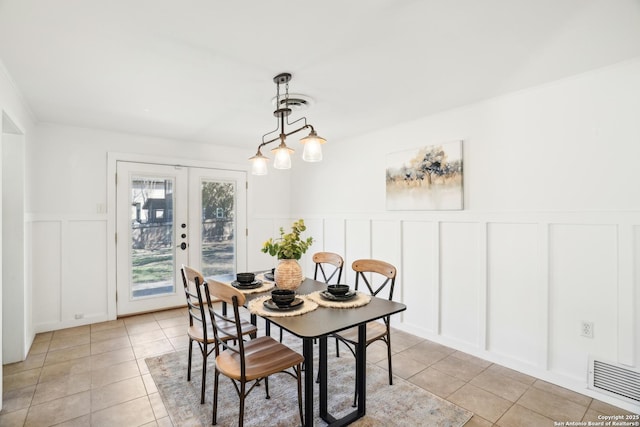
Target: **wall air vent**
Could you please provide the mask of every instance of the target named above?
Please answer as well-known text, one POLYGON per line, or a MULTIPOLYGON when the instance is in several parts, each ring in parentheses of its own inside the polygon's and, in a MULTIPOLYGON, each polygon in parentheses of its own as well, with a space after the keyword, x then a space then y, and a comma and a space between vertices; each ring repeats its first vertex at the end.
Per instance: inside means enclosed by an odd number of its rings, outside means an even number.
POLYGON ((615 364, 593 359, 591 359, 589 365, 589 388, 606 393, 631 402, 640 403, 640 371, 631 368, 620 364, 615 364))

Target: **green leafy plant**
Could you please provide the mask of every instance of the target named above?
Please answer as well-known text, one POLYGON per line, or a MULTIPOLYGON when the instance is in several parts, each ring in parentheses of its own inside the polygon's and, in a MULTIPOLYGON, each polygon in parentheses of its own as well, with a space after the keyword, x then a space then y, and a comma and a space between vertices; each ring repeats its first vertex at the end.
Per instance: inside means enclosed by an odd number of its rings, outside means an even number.
POLYGON ((306 226, 304 225, 304 221, 301 219, 292 223, 291 233, 285 234, 284 229, 280 226, 280 238, 275 239, 271 238, 263 243, 262 252, 267 253, 280 259, 292 259, 299 260, 301 257, 313 243, 313 238, 309 237, 305 239, 301 238, 300 234, 306 230, 306 226))

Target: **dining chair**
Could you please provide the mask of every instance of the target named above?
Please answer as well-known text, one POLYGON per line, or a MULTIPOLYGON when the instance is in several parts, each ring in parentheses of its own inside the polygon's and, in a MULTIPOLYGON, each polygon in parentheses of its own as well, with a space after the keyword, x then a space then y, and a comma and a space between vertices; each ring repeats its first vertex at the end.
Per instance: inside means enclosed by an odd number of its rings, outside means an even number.
MULTIPOLYGON (((352 269, 356 272, 355 285, 355 290, 359 290, 359 286, 361 282, 365 284, 368 292, 373 296, 383 295, 387 291, 388 300, 392 301, 397 270, 394 266, 384 261, 372 259, 360 259, 352 262, 352 269)), ((374 321, 366 323, 366 347, 376 341, 382 341, 386 344, 387 348, 389 383, 392 386, 392 366, 391 349, 390 316, 386 316, 380 321, 374 321)), ((358 342, 358 328, 351 328, 333 335, 341 342, 344 343, 354 356, 356 356, 355 348, 358 342)), ((336 347, 336 354, 339 358, 339 351, 336 347)), ((354 399, 354 407, 355 403, 356 395, 354 399)))
MULTIPOLYGON (((343 257, 336 253, 330 252, 318 252, 313 255, 313 262, 315 263, 314 276, 314 280, 320 280, 327 284, 331 284, 333 279, 337 273, 337 277, 334 283, 339 284, 341 279, 344 263, 343 257), (319 279, 319 272, 321 276, 319 279)), ((336 337, 336 352, 338 352, 338 341, 336 337)))
POLYGON ((334 283, 339 284, 342 274, 344 262, 343 258, 338 254, 330 252, 318 252, 313 255, 313 262, 315 263, 314 280, 321 280, 325 283, 330 284, 337 273, 337 277, 334 283), (321 278, 319 279, 319 274, 320 272, 321 278))
POLYGON ((245 342, 239 339, 235 345, 223 338, 228 334, 234 334, 239 337, 242 333, 242 322, 238 309, 245 304, 246 299, 245 295, 236 289, 226 284, 211 280, 205 286, 205 293, 207 301, 211 301, 212 297, 226 303, 233 308, 233 319, 225 319, 218 313, 213 310, 213 305, 209 305, 210 315, 212 322, 215 341, 215 364, 212 425, 217 423, 217 403, 219 379, 220 373, 232 381, 239 398, 239 427, 243 426, 245 399, 257 384, 264 380, 266 398, 269 399, 268 376, 277 373, 285 373, 295 378, 297 382, 299 416, 303 426, 301 369, 305 357, 269 336, 264 336, 245 342), (235 331, 229 329, 229 320, 235 324, 235 331), (254 382, 251 386, 247 388, 248 382, 254 382))
MULTIPOLYGON (((313 279, 329 284, 336 278, 334 283, 340 283, 340 281, 342 274, 344 262, 343 258, 339 254, 331 252, 318 252, 313 255, 312 259, 315 264, 313 279)), ((280 328, 280 343, 283 339, 283 330, 280 328)))
MULTIPOLYGON (((208 308, 208 300, 203 299, 202 292, 203 286, 206 282, 204 278, 200 272, 190 267, 183 265, 181 271, 186 298, 189 317, 189 326, 187 332, 189 340, 187 380, 191 381, 191 375, 193 343, 197 343, 203 358, 202 368, 201 403, 204 403, 205 397, 206 371, 207 367, 207 359, 215 347, 209 345, 216 343, 215 341, 208 308)), ((251 337, 255 337, 257 333, 257 327, 248 322, 242 322, 241 327, 242 334, 238 335, 228 327, 232 322, 228 320, 228 324, 226 330, 234 333, 225 333, 221 336, 226 340, 237 339, 238 336, 250 335, 251 337)))

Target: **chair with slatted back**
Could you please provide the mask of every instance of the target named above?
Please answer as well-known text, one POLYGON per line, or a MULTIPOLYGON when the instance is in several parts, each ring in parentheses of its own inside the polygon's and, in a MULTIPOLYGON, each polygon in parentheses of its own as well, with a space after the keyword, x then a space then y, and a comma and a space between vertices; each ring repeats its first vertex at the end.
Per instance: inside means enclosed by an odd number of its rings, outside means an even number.
MULTIPOLYGON (((191 381, 191 374, 193 343, 197 343, 203 357, 202 370, 201 399, 201 403, 204 403, 206 377, 207 359, 213 350, 213 346, 209 346, 215 343, 215 341, 206 300, 203 298, 202 291, 205 280, 201 273, 190 267, 183 265, 181 271, 186 298, 189 317, 189 326, 187 332, 189 339, 188 364, 187 381, 191 381)), ((255 336, 257 332, 257 327, 248 322, 242 322, 242 335, 246 335, 255 336)), ((230 333, 226 333, 222 335, 225 340, 236 339, 235 331, 228 328, 230 333)))
MULTIPOLYGON (((397 272, 396 268, 392 265, 384 261, 369 259, 360 259, 352 262, 352 269, 356 272, 355 289, 359 291, 359 286, 361 282, 365 284, 368 292, 373 296, 382 295, 388 291, 387 295, 389 300, 393 300, 393 294, 397 272)), ((390 315, 379 321, 368 322, 366 326, 366 347, 376 341, 382 341, 386 344, 387 348, 389 383, 392 386, 392 371, 390 321, 390 315)), ((355 357, 355 349, 358 342, 358 328, 351 328, 334 335, 338 340, 346 345, 355 357)))
MULTIPOLYGON (((215 364, 212 425, 217 423, 217 403, 219 379, 220 374, 229 378, 233 383, 239 398, 239 426, 243 426, 245 399, 255 386, 259 384, 264 380, 266 398, 269 399, 268 376, 277 373, 286 373, 296 378, 298 390, 298 408, 301 422, 303 426, 301 368, 305 357, 269 336, 264 336, 245 342, 239 339, 235 345, 224 339, 224 334, 232 333, 226 319, 214 310, 210 304, 210 314, 212 321, 215 340, 215 364), (249 382, 254 382, 251 386, 247 388, 249 382)), ((208 302, 213 298, 223 301, 233 308, 233 319, 236 329, 235 335, 240 335, 242 331, 241 326, 242 321, 239 314, 239 308, 245 304, 246 299, 245 295, 233 287, 223 283, 211 280, 206 284, 205 293, 208 302)))

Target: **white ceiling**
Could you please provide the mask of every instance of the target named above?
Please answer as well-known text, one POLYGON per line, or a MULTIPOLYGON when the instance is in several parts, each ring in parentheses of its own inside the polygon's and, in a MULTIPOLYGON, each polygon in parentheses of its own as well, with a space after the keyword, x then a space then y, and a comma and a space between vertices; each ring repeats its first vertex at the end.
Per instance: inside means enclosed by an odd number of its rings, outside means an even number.
POLYGON ((271 78, 282 71, 294 74, 289 91, 310 96, 315 104, 305 113, 309 121, 329 142, 629 59, 640 55, 640 0, 282 0, 256 0, 234 1, 203 0, 0 0, 0 58, 39 121, 255 149, 263 134, 276 128, 271 101, 277 89, 271 78))

